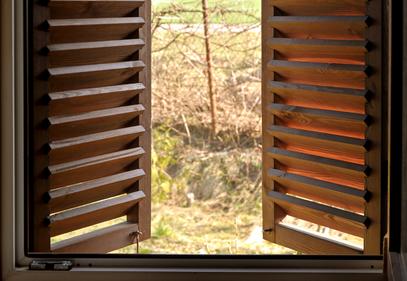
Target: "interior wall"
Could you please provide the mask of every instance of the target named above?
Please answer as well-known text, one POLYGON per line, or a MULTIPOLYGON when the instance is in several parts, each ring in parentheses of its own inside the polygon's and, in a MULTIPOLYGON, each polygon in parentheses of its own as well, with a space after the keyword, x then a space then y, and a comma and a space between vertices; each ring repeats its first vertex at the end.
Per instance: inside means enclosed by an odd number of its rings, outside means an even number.
POLYGON ((0 248, 0 273, 3 281, 13 267, 14 254, 13 247, 13 232, 5 229, 5 225, 13 230, 13 213, 9 211, 13 209, 13 194, 9 192, 13 190, 14 182, 14 158, 13 154, 14 144, 14 131, 13 127, 14 117, 14 104, 13 100, 14 92, 14 71, 13 56, 14 52, 13 27, 13 12, 14 0, 0 0, 0 36, 1 40, 0 49, 0 91, 1 95, 0 106, 0 127, 1 131, 0 148, 1 168, 0 181, 0 199, 9 198, 0 205, 0 218, 2 227, 0 234, 2 248, 0 248))

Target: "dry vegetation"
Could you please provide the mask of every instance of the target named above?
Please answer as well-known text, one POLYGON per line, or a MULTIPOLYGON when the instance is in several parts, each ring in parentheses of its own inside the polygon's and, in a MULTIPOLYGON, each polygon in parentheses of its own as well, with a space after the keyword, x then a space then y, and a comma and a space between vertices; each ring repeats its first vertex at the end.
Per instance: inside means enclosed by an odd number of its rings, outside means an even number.
MULTIPOLYGON (((212 140, 210 136, 211 124, 207 82, 205 54, 202 25, 196 24, 203 15, 190 11, 199 10, 200 1, 196 1, 197 7, 171 6, 156 12, 153 33, 153 111, 154 133, 153 174, 153 236, 151 240, 142 244, 141 248, 144 253, 256 254, 287 253, 293 252, 262 240, 261 221, 261 148, 260 143, 261 125, 260 102, 260 46, 259 17, 252 23, 240 24, 228 23, 227 17, 239 15, 237 10, 229 11, 219 6, 211 8, 212 19, 216 18, 217 23, 210 27, 210 40, 212 49, 214 85, 217 104, 218 135, 212 140), (161 23, 171 15, 181 18, 183 9, 188 15, 188 23, 161 23)), ((240 10, 241 16, 255 18, 248 11, 240 10)))

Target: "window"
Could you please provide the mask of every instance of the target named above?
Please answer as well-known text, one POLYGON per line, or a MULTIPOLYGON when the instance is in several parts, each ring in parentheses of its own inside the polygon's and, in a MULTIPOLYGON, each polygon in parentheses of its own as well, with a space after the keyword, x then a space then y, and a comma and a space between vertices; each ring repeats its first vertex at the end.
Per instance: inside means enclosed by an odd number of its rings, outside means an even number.
MULTIPOLYGON (((73 279, 80 280, 128 280, 141 279, 162 280, 164 273, 166 279, 182 280, 186 279, 239 280, 269 280, 273 278, 279 280, 302 280, 306 279, 321 280, 387 280, 381 269, 382 260, 380 257, 372 258, 368 256, 357 257, 309 257, 299 256, 286 258, 282 257, 270 258, 253 258, 249 261, 243 257, 238 257, 225 263, 220 259, 213 258, 207 259, 186 257, 179 259, 161 257, 161 263, 156 263, 159 259, 145 260, 135 268, 133 262, 126 265, 133 268, 110 268, 118 265, 119 261, 107 258, 108 269, 104 263, 104 268, 99 268, 92 262, 93 268, 76 268, 71 272, 30 272, 24 267, 28 260, 16 260, 15 254, 24 253, 19 247, 20 243, 24 238, 21 231, 23 219, 21 215, 23 207, 21 200, 14 201, 21 197, 20 189, 23 185, 22 180, 24 159, 22 142, 24 133, 22 120, 23 112, 23 87, 24 81, 22 73, 25 69, 22 57, 23 35, 23 16, 22 1, 3 0, 0 6, 1 66, 1 105, 1 157, 2 161, 1 188, 1 248, 2 255, 0 272, 4 280, 53 280, 60 279, 69 280, 73 279), (191 260, 197 260, 198 266, 191 266, 191 260), (161 269, 151 268, 158 265, 161 269), (187 266, 190 268, 173 268, 187 266)), ((89 265, 93 256, 83 258, 77 255, 69 255, 74 260, 82 265, 89 265)), ((401 44, 398 51, 393 53, 393 63, 401 60, 401 44)), ((401 221, 394 217, 401 214, 393 210, 393 204, 390 209, 394 222, 401 221)), ((401 79, 392 87, 397 88, 396 96, 400 97, 398 89, 401 79)), ((400 1, 392 7, 401 12, 400 1)), ((393 185, 390 190, 401 190, 400 185, 393 185)), ((394 17, 393 23, 400 22, 402 18, 394 17)), ((394 155, 398 155, 398 145, 394 147, 394 155)), ((399 25, 393 25, 393 31, 398 31, 399 25)), ((399 129, 403 128, 402 123, 393 127, 399 129)), ((391 204, 397 201, 397 197, 392 197, 391 204)), ((396 118, 401 111, 401 107, 395 113, 396 118)), ((125 261, 134 261, 138 260, 133 257, 125 261)), ((390 239, 398 232, 394 231, 390 239)), ((378 2, 369 1, 370 5, 378 2)), ((393 51, 397 49, 393 44, 393 51)), ((384 183, 388 178, 384 177, 384 183)), ((400 242, 396 248, 400 248, 400 242)), ((122 262, 121 266, 127 266, 122 262)), ((381 144, 384 150, 385 145, 381 144)))
MULTIPOLYGON (((28 252, 43 253, 105 253, 149 238, 151 214, 150 161, 151 156, 150 129, 150 1, 86 1, 50 0, 47 4, 41 1, 29 2, 28 54, 27 121, 27 201, 29 205, 28 220, 28 252), (117 218, 125 215, 128 221, 52 244, 51 237, 117 218)), ((382 81, 383 54, 381 1, 319 1, 318 5, 301 0, 263 0, 263 7, 263 223, 264 239, 310 254, 359 254, 380 255, 384 233, 383 199, 385 194, 382 190, 386 141, 384 127, 386 114, 382 105, 385 100, 382 81), (364 247, 357 247, 326 238, 310 230, 289 225, 290 217, 333 229, 363 239, 364 247)))

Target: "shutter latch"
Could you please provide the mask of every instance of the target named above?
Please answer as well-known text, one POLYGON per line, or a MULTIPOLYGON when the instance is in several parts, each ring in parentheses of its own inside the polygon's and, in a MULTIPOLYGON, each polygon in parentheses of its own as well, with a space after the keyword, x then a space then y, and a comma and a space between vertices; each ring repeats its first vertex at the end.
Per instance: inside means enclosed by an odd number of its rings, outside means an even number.
POLYGON ((39 260, 35 260, 30 263, 29 268, 31 270, 38 270, 57 271, 68 271, 72 269, 73 263, 70 261, 53 261, 39 260))
POLYGON ((138 226, 137 225, 137 230, 129 234, 133 237, 133 243, 137 244, 136 245, 136 251, 138 255, 139 253, 139 248, 140 240, 140 236, 144 234, 140 231, 140 230, 138 226))

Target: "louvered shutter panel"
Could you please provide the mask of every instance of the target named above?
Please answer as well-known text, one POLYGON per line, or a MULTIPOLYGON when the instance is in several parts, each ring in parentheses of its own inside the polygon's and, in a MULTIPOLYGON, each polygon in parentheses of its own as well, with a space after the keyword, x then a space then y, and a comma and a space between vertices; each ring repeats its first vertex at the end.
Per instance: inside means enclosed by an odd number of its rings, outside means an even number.
POLYGON ((382 135, 383 116, 382 112, 384 97, 382 90, 382 2, 378 0, 263 0, 263 174, 263 223, 265 239, 302 252, 312 254, 380 254, 382 234, 381 215, 382 149, 385 145, 382 135), (287 216, 363 238, 364 248, 355 247, 294 225, 288 225, 283 220, 287 216))
POLYGON ((28 111, 30 164, 29 191, 30 204, 29 251, 63 253, 106 253, 133 244, 136 240, 135 233, 141 230, 140 242, 150 237, 150 152, 151 148, 150 131, 150 0, 57 0, 35 1, 28 5, 32 25, 28 57, 30 65, 28 95, 28 111), (128 221, 111 225, 51 244, 50 238, 125 216, 128 221))

